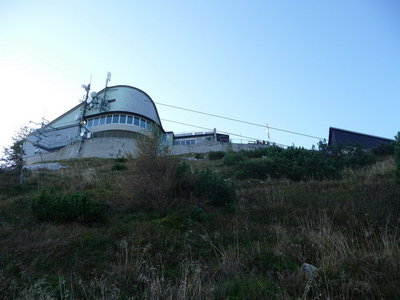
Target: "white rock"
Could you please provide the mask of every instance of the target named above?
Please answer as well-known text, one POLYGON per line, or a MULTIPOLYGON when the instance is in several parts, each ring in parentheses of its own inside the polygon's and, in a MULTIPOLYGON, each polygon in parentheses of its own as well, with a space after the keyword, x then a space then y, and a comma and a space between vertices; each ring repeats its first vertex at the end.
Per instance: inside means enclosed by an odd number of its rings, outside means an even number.
POLYGON ((318 270, 318 268, 312 265, 307 263, 303 263, 300 269, 301 269, 301 272, 307 277, 311 277, 315 276, 318 270))

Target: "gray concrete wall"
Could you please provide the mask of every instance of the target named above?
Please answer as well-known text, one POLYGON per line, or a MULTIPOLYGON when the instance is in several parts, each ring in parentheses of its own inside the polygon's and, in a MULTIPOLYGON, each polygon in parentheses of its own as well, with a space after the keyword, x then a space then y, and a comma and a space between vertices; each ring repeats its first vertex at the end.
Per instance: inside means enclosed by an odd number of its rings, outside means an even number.
POLYGON ((97 138, 93 139, 87 139, 84 143, 76 142, 70 145, 68 145, 56 151, 44 154, 27 157, 25 159, 28 164, 50 161, 55 161, 72 159, 77 158, 97 157, 102 158, 115 158, 124 156, 128 153, 134 154, 136 145, 135 140, 127 138, 97 138))
MULTIPOLYGON (((27 164, 50 161, 69 160, 67 159, 94 157, 105 158, 115 158, 122 157, 129 153, 135 156, 136 148, 136 143, 134 139, 128 138, 94 138, 92 139, 87 139, 82 145, 78 142, 66 146, 57 151, 49 153, 28 157, 26 159, 27 164)), ((256 144, 246 144, 224 143, 213 141, 209 141, 198 144, 186 146, 187 145, 174 145, 169 147, 172 155, 180 155, 192 153, 207 153, 211 151, 228 151, 253 150, 262 147, 268 147, 268 145, 256 144)))

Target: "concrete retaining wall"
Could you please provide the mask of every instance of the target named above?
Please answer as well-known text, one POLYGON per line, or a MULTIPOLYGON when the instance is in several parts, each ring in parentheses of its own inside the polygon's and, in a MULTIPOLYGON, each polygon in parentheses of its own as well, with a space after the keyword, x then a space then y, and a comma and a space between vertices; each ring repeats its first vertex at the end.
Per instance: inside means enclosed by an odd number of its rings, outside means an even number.
MULTIPOLYGON (((136 148, 136 143, 134 139, 128 138, 94 138, 85 140, 82 144, 78 142, 66 146, 57 151, 45 154, 30 156, 25 158, 27 164, 31 164, 40 162, 66 160, 70 159, 94 157, 105 158, 115 158, 122 157, 129 153, 135 156, 136 148)), ((170 146, 171 154, 178 155, 193 153, 207 153, 211 151, 228 151, 253 150, 262 147, 268 147, 268 145, 256 144, 246 144, 224 143, 212 141, 191 145, 176 145, 170 146)))

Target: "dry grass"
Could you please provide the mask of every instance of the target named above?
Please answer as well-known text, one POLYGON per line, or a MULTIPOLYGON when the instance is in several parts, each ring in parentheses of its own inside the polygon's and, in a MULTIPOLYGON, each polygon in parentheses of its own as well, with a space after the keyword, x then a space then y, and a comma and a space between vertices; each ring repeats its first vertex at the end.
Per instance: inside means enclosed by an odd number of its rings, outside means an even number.
MULTIPOLYGON (((151 211, 124 207, 128 202, 137 200, 135 190, 146 184, 146 177, 139 179, 136 175, 137 162, 127 162, 128 170, 111 171, 112 161, 96 161, 71 162, 71 168, 58 171, 43 171, 32 173, 28 180, 29 190, 0 201, 0 296, 10 299, 394 299, 400 297, 400 246, 399 242, 400 188, 394 181, 394 160, 383 161, 360 171, 345 170, 343 180, 318 182, 260 181, 236 182, 240 188, 234 210, 212 208, 204 206, 204 219, 191 219, 191 215, 175 214, 180 209, 163 202, 164 186, 152 191, 152 198, 143 198, 151 204, 151 211), (40 187, 54 186, 65 192, 83 188, 110 205, 108 222, 90 227, 77 224, 56 225, 36 222, 30 214, 29 200, 40 187), (315 277, 306 277, 299 270, 302 263, 311 263, 319 269, 315 277), (182 217, 160 221, 164 215, 182 217)), ((168 173, 158 178, 160 185, 169 185, 168 173)), ((162 162, 159 167, 168 169, 168 163, 162 162)), ((148 161, 139 167, 146 170, 148 161)))

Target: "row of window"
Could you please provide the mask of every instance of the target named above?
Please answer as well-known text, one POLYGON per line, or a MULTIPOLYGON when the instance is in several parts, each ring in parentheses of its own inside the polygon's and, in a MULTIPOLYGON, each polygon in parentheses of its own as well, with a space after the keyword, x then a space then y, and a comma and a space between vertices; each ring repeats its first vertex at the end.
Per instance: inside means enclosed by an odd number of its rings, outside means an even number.
POLYGON ((92 118, 87 119, 87 127, 91 127, 103 125, 108 124, 125 124, 132 125, 140 127, 144 129, 150 129, 150 124, 147 120, 141 119, 141 118, 128 115, 124 115, 120 114, 122 115, 109 115, 92 118))
POLYGON ((186 139, 184 140, 176 140, 174 141, 174 145, 192 145, 196 144, 196 139, 186 139))

